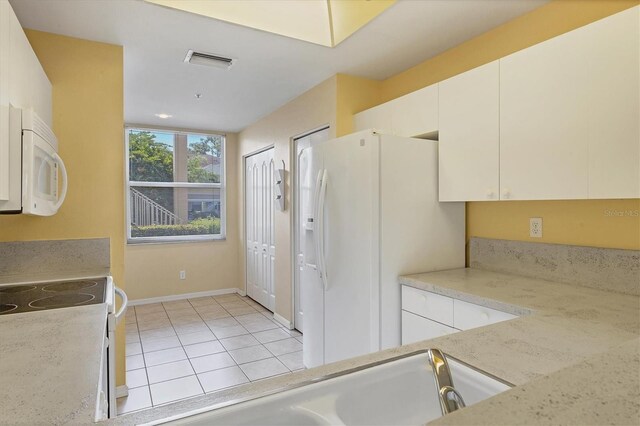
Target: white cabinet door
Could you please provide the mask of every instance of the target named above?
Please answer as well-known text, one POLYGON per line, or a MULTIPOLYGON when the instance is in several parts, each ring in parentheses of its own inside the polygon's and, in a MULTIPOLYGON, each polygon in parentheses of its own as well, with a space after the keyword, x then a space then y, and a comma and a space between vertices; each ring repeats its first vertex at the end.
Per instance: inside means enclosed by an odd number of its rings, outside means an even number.
POLYGON ((391 122, 393 133, 398 136, 409 137, 418 137, 431 134, 435 134, 438 130, 438 85, 435 84, 408 94, 389 102, 391 106, 391 122))
POLYGON ((584 199, 588 197, 588 184, 589 92, 588 55, 590 54, 586 32, 581 28, 500 59, 500 199, 532 200, 545 199, 584 199))
POLYGON ((592 83, 589 88, 590 100, 590 116, 587 122, 589 133, 589 185, 589 198, 640 198, 640 192, 640 13, 640 5, 589 25, 587 38, 590 49, 588 69, 592 83))
POLYGON ((7 0, 0 0, 0 208, 9 198, 10 171, 9 152, 9 92, 10 82, 9 78, 10 48, 10 16, 12 13, 10 6, 7 0))
POLYGON ((500 75, 499 62, 495 61, 451 78, 440 83, 439 94, 439 201, 476 201, 497 200, 499 196, 499 163, 500 157, 499 146, 499 79, 500 75))
POLYGON ((356 131, 374 129, 384 134, 389 134, 407 137, 419 137, 433 135, 438 131, 438 85, 432 85, 356 114, 354 118, 354 126, 356 131))
POLYGON ((454 302, 454 327, 461 330, 467 330, 516 318, 517 316, 504 312, 493 309, 470 303, 455 299, 454 302))
POLYGON ((402 300, 401 304, 402 309, 434 320, 447 325, 453 325, 454 314, 453 307, 453 299, 449 297, 440 295, 403 285, 401 290, 402 300))
POLYGON ((403 310, 402 313, 402 344, 404 345, 415 342, 439 337, 457 332, 458 330, 428 319, 403 310))
POLYGON ((360 131, 370 129, 374 129, 382 133, 392 134, 393 132, 391 119, 392 111, 392 107, 390 102, 387 102, 354 115, 354 125, 355 131, 360 131))

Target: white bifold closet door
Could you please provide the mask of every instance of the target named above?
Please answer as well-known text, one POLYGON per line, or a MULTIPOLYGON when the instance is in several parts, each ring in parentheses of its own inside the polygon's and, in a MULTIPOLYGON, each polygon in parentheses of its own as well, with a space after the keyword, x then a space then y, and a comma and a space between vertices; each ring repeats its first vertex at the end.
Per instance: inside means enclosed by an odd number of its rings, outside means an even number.
POLYGON ((275 265, 275 239, 274 214, 275 210, 274 195, 274 185, 275 165, 273 156, 274 150, 272 148, 245 158, 245 200, 246 236, 246 285, 247 295, 271 311, 275 309, 275 290, 274 285, 275 265))

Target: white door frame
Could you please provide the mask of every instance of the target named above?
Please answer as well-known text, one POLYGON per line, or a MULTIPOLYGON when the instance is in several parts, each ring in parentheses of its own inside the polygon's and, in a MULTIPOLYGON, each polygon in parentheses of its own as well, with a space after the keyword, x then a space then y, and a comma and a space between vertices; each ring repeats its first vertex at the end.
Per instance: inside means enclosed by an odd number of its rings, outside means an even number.
POLYGON ((290 179, 290 187, 291 191, 290 200, 291 211, 290 230, 290 234, 291 238, 290 242, 291 250, 290 254, 291 262, 291 307, 292 317, 290 321, 291 325, 291 329, 295 329, 296 308, 295 303, 296 293, 295 289, 296 281, 297 255, 296 245, 297 246, 298 229, 296 225, 297 205, 298 200, 296 195, 297 191, 297 150, 296 141, 302 138, 327 129, 331 130, 331 124, 327 123, 313 129, 306 131, 290 138, 290 162, 291 166, 290 179))
POLYGON ((248 250, 247 243, 247 216, 246 195, 247 191, 246 172, 246 166, 247 158, 261 153, 271 149, 275 149, 275 144, 271 144, 251 152, 242 156, 242 170, 241 174, 243 191, 242 196, 242 203, 243 207, 242 211, 243 221, 243 242, 242 240, 244 263, 244 295, 248 295, 248 279, 247 270, 248 266, 247 251, 248 250))

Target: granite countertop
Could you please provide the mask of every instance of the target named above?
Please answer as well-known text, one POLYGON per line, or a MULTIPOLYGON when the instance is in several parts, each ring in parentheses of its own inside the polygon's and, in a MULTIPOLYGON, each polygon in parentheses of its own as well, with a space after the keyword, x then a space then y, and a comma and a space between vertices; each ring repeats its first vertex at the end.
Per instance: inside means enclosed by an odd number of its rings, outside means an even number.
POLYGON ((596 410, 612 422, 635 422, 640 410, 640 379, 637 374, 640 345, 640 297, 520 276, 474 269, 451 270, 399 277, 402 284, 516 314, 519 318, 420 342, 245 385, 219 392, 125 415, 108 421, 115 424, 138 424, 162 419, 227 401, 256 396, 269 391, 421 349, 436 347, 451 355, 516 385, 518 387, 434 422, 448 423, 593 423, 596 418, 591 414, 596 410), (591 410, 579 411, 581 406, 589 406, 591 410))
POLYGON ((0 424, 27 424, 31 425, 48 424, 91 424, 94 419, 101 359, 106 330, 107 305, 103 304, 13 314, 0 316, 0 376, 2 380, 0 387, 0 424))

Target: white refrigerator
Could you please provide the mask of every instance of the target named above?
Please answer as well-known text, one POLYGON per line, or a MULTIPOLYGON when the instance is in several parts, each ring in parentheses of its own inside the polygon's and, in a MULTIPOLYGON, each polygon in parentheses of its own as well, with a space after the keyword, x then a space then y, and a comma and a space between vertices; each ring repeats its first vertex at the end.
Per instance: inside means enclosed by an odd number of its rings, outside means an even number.
POLYGON ((303 357, 305 366, 309 368, 400 345, 401 333, 401 289, 397 279, 398 275, 463 267, 465 252, 465 203, 438 203, 437 142, 382 134, 369 130, 319 144, 303 151, 305 170, 300 170, 301 186, 307 188, 309 194, 301 209, 301 232, 305 233, 301 274, 301 294, 304 323, 303 357))

